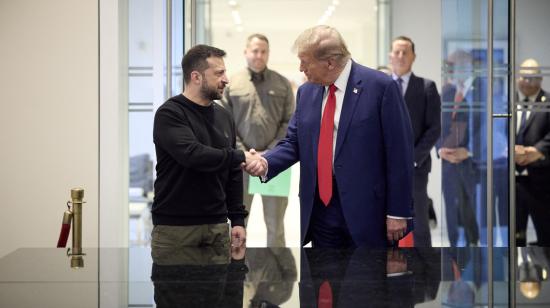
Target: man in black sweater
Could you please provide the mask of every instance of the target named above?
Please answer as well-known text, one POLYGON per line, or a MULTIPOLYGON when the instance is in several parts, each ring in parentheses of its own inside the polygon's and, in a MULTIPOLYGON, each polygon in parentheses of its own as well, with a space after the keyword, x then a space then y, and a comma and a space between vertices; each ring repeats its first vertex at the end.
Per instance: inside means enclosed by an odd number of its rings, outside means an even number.
POLYGON ((221 98, 228 80, 223 59, 225 52, 217 48, 204 45, 197 45, 189 50, 183 58, 182 65, 185 86, 184 93, 171 98, 159 107, 155 115, 153 134, 157 158, 155 188, 155 196, 152 208, 152 218, 154 226, 152 233, 152 255, 161 248, 191 246, 229 246, 231 233, 231 245, 236 246, 243 245, 246 238, 244 222, 247 213, 243 205, 242 176, 241 166, 259 157, 236 149, 235 125, 230 114, 224 108, 212 102, 221 98), (231 232, 229 232, 228 218, 231 222, 231 232))

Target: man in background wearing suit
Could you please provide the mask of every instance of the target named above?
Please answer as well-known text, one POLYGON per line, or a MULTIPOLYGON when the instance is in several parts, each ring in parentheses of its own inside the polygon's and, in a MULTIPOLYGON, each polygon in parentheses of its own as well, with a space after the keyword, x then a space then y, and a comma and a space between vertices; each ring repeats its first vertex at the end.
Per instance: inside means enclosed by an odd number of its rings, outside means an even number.
POLYGON ((459 225, 464 226, 465 241, 464 245, 471 246, 477 246, 479 241, 479 229, 475 213, 476 205, 476 186, 480 180, 479 166, 482 161, 481 126, 482 113, 474 110, 474 105, 486 100, 486 83, 474 76, 474 62, 471 53, 458 49, 450 54, 446 61, 449 67, 449 79, 442 89, 442 101, 451 104, 451 110, 442 114, 442 131, 441 138, 438 144, 438 153, 442 160, 442 187, 446 210, 447 230, 451 248, 459 245, 459 225))
POLYGON ((297 94, 297 108, 289 124, 286 137, 280 141, 276 147, 266 153, 261 161, 246 166, 247 171, 254 175, 262 175, 264 180, 269 180, 295 163, 300 161, 301 245, 311 242, 314 247, 384 247, 401 239, 407 231, 407 222, 412 216, 413 149, 412 130, 405 104, 396 83, 384 73, 367 68, 354 62, 343 39, 336 29, 321 25, 306 30, 295 40, 294 47, 300 61, 300 69, 309 81, 300 87, 297 94))
POLYGON ((531 215, 537 234, 537 246, 550 246, 550 192, 547 187, 550 180, 550 113, 545 111, 549 106, 536 106, 540 103, 548 103, 550 94, 541 88, 542 78, 540 69, 536 59, 527 59, 521 65, 519 78, 517 82, 519 91, 518 96, 520 103, 517 113, 517 133, 515 149, 516 176, 517 231, 517 245, 522 246, 526 245, 525 233, 528 215, 531 215))
POLYGON ((432 80, 416 76, 411 70, 416 56, 414 42, 406 36, 399 36, 393 40, 389 56, 392 72, 392 78, 397 82, 404 97, 409 113, 414 135, 414 184, 413 188, 414 210, 414 245, 420 247, 431 247, 431 238, 429 224, 429 206, 427 190, 428 176, 431 170, 431 161, 430 152, 440 136, 441 128, 441 100, 435 84, 432 80))

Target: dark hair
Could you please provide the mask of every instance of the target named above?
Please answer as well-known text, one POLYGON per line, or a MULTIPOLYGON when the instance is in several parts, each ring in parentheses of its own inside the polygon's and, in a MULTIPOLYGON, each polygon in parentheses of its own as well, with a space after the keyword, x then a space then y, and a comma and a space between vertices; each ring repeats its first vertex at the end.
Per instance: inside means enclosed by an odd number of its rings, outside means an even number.
POLYGON ((260 40, 265 41, 269 46, 269 42, 266 36, 262 34, 258 33, 255 33, 248 36, 247 41, 247 47, 253 39, 256 38, 260 40))
POLYGON ((187 51, 182 60, 181 63, 185 83, 189 82, 191 77, 191 72, 196 71, 201 73, 209 67, 207 59, 211 57, 216 57, 221 58, 227 55, 225 51, 212 46, 204 45, 196 45, 187 51))
POLYGON ((391 44, 390 49, 391 51, 393 48, 393 43, 396 41, 400 40, 409 42, 411 45, 413 54, 415 54, 415 45, 413 41, 409 37, 405 36, 399 36, 393 39, 391 44))

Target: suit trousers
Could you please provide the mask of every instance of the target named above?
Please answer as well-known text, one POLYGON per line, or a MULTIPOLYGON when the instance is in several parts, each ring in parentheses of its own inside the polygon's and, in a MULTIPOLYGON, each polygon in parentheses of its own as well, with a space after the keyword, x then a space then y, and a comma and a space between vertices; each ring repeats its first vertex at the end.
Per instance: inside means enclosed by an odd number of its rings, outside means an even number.
POLYGON ((308 233, 305 239, 311 239, 312 247, 319 248, 355 248, 356 246, 349 232, 343 213, 341 203, 339 197, 339 192, 335 178, 333 176, 333 194, 328 206, 325 206, 322 202, 319 195, 318 188, 316 190, 316 197, 314 201, 312 212, 310 219, 308 233))
POLYGON ((470 245, 477 246, 479 239, 479 230, 475 213, 476 202, 475 201, 476 175, 476 170, 471 159, 467 159, 457 164, 452 164, 446 161, 442 162, 442 183, 443 193, 446 209, 447 231, 451 247, 456 247, 458 243, 459 232, 458 231, 459 225, 463 225, 466 239, 466 245, 470 245))
MULTIPOLYGON (((518 176, 516 179, 516 206, 518 211, 527 217, 525 210, 530 215, 534 225, 537 236, 537 245, 546 247, 550 246, 550 206, 550 193, 543 183, 537 181, 533 181, 529 176, 518 176)), ((521 221, 521 223, 525 222, 525 226, 527 221, 521 221)), ((519 226, 517 231, 521 231, 519 226)))
MULTIPOLYGON (((267 233, 267 247, 285 247, 286 243, 284 231, 284 218, 288 202, 288 197, 266 196, 261 196, 262 200, 264 217, 264 221, 266 225, 267 233)), ((243 173, 243 202, 247 211, 251 213, 251 207, 254 195, 248 193, 249 180, 249 176, 247 173, 243 173)), ((245 218, 245 224, 248 225, 248 219, 250 215, 245 218)))
POLYGON ((429 223, 429 208, 427 191, 428 177, 428 173, 422 172, 415 172, 414 177, 413 197, 414 201, 414 243, 415 247, 432 247, 429 223))

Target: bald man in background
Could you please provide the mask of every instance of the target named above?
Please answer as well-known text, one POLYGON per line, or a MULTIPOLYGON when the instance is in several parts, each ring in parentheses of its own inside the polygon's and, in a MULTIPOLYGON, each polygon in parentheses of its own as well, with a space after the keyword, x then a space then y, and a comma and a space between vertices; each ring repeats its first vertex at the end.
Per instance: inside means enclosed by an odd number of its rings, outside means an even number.
POLYGON ((531 215, 537 234, 537 246, 550 246, 550 191, 547 187, 550 180, 550 113, 537 108, 537 103, 546 103, 549 99, 549 93, 541 89, 542 79, 541 71, 537 61, 533 59, 527 59, 521 64, 520 75, 517 81, 518 89, 518 103, 515 152, 516 176, 517 231, 516 236, 518 246, 524 246, 526 242, 526 231, 528 215, 531 215))

